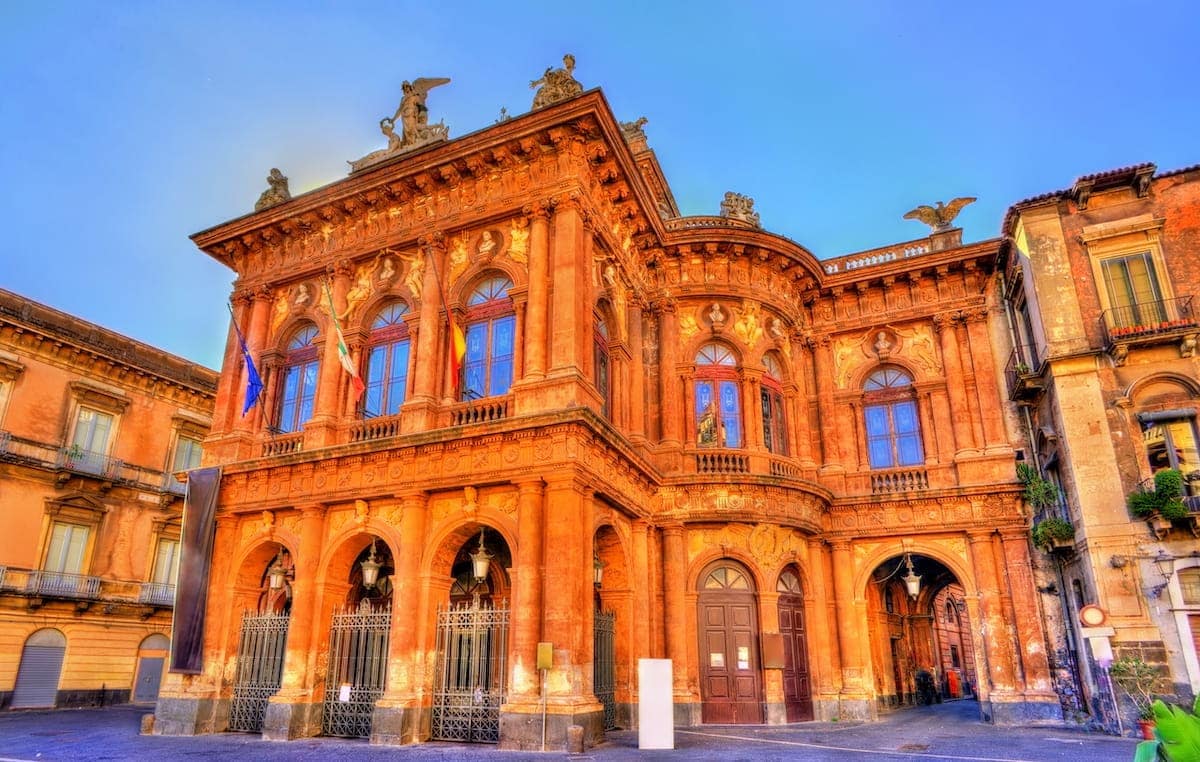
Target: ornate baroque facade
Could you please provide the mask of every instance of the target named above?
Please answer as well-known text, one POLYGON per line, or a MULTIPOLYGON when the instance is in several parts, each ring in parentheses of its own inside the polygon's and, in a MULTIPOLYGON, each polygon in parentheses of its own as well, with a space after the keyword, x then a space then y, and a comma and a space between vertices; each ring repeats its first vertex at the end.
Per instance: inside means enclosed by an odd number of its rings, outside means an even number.
POLYGON ((169 642, 184 486, 172 474, 199 465, 201 442, 208 433, 217 373, 9 292, 0 290, 0 535, 0 701, 0 708, 67 707, 156 700, 169 642))
POLYGON ((238 728, 281 739, 328 733, 396 743, 438 738, 497 741, 507 748, 540 748, 543 693, 551 747, 564 749, 578 725, 587 745, 636 718, 638 658, 671 658, 677 721, 765 723, 874 716, 878 709, 915 700, 923 674, 948 695, 978 695, 983 716, 1001 722, 1059 716, 1032 574, 1026 512, 1014 474, 1016 418, 1003 396, 1002 358, 1011 346, 998 284, 999 239, 962 245, 961 231, 944 225, 928 237, 821 262, 799 244, 761 228, 749 198, 729 193, 721 216, 681 217, 640 123, 618 124, 600 92, 589 90, 464 137, 379 157, 341 181, 194 235, 200 249, 235 270, 234 316, 266 384, 260 403, 242 416, 247 371, 231 326, 205 460, 223 467, 201 675, 172 675, 156 710, 156 732, 185 734, 238 728), (251 674, 248 642, 271 641, 276 665, 265 680, 251 674), (331 314, 336 314, 365 391, 360 398, 341 363, 331 314), (382 667, 364 683, 345 669, 368 658, 382 667), (286 638, 264 635, 268 613, 286 618, 286 638), (369 646, 346 647, 345 632, 369 633, 369 646), (486 574, 472 571, 472 555, 492 558, 486 574), (375 584, 364 578, 364 562, 381 564, 375 584), (544 671, 538 666, 538 643, 550 644, 544 671))

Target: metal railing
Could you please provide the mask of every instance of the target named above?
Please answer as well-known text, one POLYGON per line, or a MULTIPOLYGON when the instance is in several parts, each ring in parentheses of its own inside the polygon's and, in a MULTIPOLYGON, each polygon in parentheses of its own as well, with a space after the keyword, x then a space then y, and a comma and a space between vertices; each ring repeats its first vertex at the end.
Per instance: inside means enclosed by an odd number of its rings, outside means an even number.
POLYGON ((1016 345, 1011 353, 1005 367, 1005 376, 1010 399, 1014 399, 1022 394, 1042 387, 1040 379, 1040 361, 1037 356, 1036 347, 1027 345, 1016 345))
POLYGON ((63 446, 44 443, 16 436, 7 431, 0 431, 0 460, 25 464, 36 468, 55 469, 93 476, 152 491, 164 491, 182 496, 185 486, 175 481, 172 474, 152 469, 129 464, 120 459, 63 446))
POLYGON ((63 469, 76 472, 100 476, 110 479, 117 479, 124 464, 122 460, 111 457, 103 453, 78 449, 76 446, 59 448, 55 466, 63 469))
POLYGON ((1164 335, 1173 335, 1181 331, 1200 327, 1192 305, 1193 297, 1188 295, 1171 299, 1143 302, 1107 310, 1102 314, 1102 326, 1106 344, 1110 345, 1115 342, 1151 338, 1164 335))
POLYGON ((99 577, 39 570, 29 572, 26 584, 25 592, 49 597, 61 597, 85 599, 96 599, 99 595, 101 581, 99 577))
POLYGON ((141 585, 138 600, 142 603, 159 606, 173 607, 175 598, 175 585, 166 583, 146 582, 141 585))

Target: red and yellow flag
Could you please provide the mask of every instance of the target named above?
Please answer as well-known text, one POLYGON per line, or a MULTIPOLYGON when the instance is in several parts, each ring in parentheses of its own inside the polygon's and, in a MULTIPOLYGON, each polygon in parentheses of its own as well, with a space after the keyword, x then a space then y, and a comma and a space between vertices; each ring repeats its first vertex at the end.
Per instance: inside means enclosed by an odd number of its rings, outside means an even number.
POLYGON ((457 397, 461 383, 461 373, 462 363, 466 353, 466 343, 465 334, 451 314, 449 319, 450 323, 451 353, 451 369, 455 393, 457 397))

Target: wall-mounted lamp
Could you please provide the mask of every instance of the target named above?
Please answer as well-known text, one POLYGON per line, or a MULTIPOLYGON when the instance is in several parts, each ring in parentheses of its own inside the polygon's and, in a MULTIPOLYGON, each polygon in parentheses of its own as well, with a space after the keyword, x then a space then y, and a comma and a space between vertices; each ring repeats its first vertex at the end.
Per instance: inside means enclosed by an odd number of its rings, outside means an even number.
POLYGON ((1164 550, 1160 549, 1156 555, 1152 559, 1159 574, 1164 578, 1161 584, 1151 587, 1147 592, 1149 597, 1159 598, 1169 583, 1174 571, 1175 558, 1164 550))
POLYGON ((599 559, 598 555, 594 555, 593 563, 594 585, 596 588, 600 588, 602 584, 603 573, 605 564, 599 559))
POLYGON ((365 588, 373 588, 376 584, 378 580, 378 574, 382 564, 377 560, 376 553, 376 540, 373 536, 369 556, 361 562, 362 578, 362 583, 365 588))
POLYGON ((480 583, 488 577, 490 561, 494 556, 484 548, 484 528, 481 527, 479 539, 479 546, 476 552, 470 554, 473 577, 476 583, 480 583))
POLYGON ((281 545, 274 562, 268 570, 269 589, 274 590, 278 590, 283 588, 286 580, 287 570, 283 563, 283 553, 284 549, 281 545))
POLYGON ((907 573, 903 578, 907 592, 911 599, 915 600, 920 593, 921 576, 916 574, 913 568, 910 554, 905 553, 905 562, 907 566, 907 573))

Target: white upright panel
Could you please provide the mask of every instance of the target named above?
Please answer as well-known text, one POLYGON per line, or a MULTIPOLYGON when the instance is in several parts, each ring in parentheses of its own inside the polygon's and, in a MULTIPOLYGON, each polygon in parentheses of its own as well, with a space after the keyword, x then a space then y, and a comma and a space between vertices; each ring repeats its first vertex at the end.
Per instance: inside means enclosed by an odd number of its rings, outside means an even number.
POLYGON ((639 749, 674 749, 674 743, 672 683, 672 661, 668 659, 639 659, 639 749))

